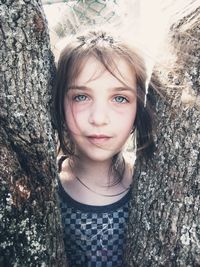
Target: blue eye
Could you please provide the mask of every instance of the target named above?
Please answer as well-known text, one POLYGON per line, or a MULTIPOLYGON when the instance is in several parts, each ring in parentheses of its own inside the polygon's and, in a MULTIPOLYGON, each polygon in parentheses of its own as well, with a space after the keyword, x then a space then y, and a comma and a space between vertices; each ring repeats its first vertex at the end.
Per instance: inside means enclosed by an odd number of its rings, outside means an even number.
POLYGON ((127 103, 128 101, 125 97, 121 96, 116 96, 114 99, 115 102, 120 103, 127 103))
POLYGON ((87 100, 87 96, 83 95, 78 95, 74 96, 73 100, 77 101, 75 102, 79 102, 86 101, 87 100))

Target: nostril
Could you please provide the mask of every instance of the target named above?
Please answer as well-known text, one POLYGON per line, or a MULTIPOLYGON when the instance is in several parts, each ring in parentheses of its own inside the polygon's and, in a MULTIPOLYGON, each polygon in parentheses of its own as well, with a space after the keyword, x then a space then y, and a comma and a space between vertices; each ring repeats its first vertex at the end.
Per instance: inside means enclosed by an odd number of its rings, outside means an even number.
POLYGON ((91 110, 91 111, 89 118, 89 122, 92 124, 100 126, 98 125, 104 125, 109 123, 109 121, 108 112, 101 106, 100 105, 97 109, 97 107, 91 110))

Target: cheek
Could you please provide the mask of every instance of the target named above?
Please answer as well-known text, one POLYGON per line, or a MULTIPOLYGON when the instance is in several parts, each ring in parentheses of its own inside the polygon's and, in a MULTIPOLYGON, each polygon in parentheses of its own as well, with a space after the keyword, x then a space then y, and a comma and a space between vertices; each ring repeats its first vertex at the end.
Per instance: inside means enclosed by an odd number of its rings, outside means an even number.
POLYGON ((71 109, 73 108, 69 106, 71 105, 66 105, 65 110, 65 122, 67 126, 70 130, 70 131, 74 131, 76 124, 76 117, 73 110, 71 109))
POLYGON ((65 109, 65 120, 66 124, 71 132, 76 133, 80 133, 83 127, 82 125, 84 121, 84 118, 83 113, 79 112, 73 108, 69 106, 66 108, 65 109))
POLYGON ((131 125, 133 125, 135 121, 137 110, 137 106, 133 106, 135 107, 133 108, 132 113, 130 117, 131 123, 131 125))
POLYGON ((124 128, 124 135, 125 137, 129 137, 134 127, 136 115, 136 108, 134 108, 129 114, 125 115, 124 116, 123 120, 122 120, 124 124, 124 127, 122 124, 121 127, 123 130, 124 128))
POLYGON ((130 119, 132 123, 131 122, 132 126, 134 122, 136 117, 137 109, 137 102, 134 102, 134 103, 131 109, 130 110, 130 119))
POLYGON ((128 115, 124 116, 123 120, 125 127, 128 133, 129 132, 132 130, 135 120, 136 116, 136 111, 131 113, 129 114, 131 115, 127 116, 128 115))
POLYGON ((136 117, 137 106, 136 105, 132 105, 127 108, 123 109, 122 111, 117 114, 116 119, 116 120, 119 125, 123 125, 127 128, 132 128, 133 125, 136 117))

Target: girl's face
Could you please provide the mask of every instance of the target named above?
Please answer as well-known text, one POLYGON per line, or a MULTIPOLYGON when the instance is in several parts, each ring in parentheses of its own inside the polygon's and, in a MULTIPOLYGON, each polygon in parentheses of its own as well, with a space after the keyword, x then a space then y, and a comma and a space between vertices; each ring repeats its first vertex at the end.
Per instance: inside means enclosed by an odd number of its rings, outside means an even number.
POLYGON ((81 71, 74 84, 70 84, 69 89, 65 97, 64 102, 65 119, 72 138, 75 144, 77 154, 83 159, 87 158, 93 161, 104 161, 111 160, 114 155, 120 152, 130 134, 133 127, 136 114, 137 93, 136 90, 136 78, 134 73, 124 59, 115 58, 115 62, 119 72, 114 70, 115 78, 96 58, 90 57, 85 63, 81 71))

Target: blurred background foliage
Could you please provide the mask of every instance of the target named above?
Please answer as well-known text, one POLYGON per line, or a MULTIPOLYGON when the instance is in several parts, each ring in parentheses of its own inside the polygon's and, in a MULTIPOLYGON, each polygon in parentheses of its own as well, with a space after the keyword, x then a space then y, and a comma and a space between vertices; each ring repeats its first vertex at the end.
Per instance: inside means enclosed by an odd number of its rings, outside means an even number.
MULTIPOLYGON (((166 1, 158 0, 82 0, 42 0, 49 26, 52 47, 56 57, 58 56, 60 51, 65 45, 65 38, 70 35, 78 32, 82 32, 85 28, 96 26, 113 29, 119 34, 128 39, 136 46, 142 50, 146 58, 149 73, 151 73, 154 65, 159 57, 159 53, 163 56, 163 52, 161 47, 166 46, 166 39, 173 23, 185 17, 186 15, 200 6, 200 0, 164 0, 166 1)), ((166 53, 166 60, 168 56, 166 53)))

